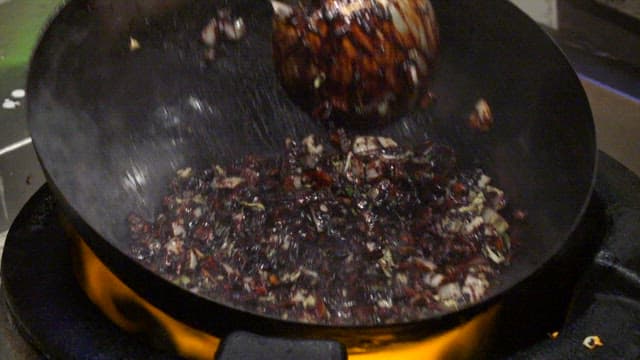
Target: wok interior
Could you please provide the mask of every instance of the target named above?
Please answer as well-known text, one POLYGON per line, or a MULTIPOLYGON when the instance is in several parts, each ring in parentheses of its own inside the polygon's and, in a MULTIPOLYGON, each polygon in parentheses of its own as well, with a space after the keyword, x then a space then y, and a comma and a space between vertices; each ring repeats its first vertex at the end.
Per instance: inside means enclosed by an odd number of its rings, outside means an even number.
MULTIPOLYGON (((150 13, 141 6, 126 17, 111 6, 99 6, 103 1, 72 1, 54 21, 33 58, 29 84, 29 121, 35 146, 48 177, 69 204, 99 235, 128 255, 129 236, 125 217, 134 210, 152 219, 175 171, 186 166, 200 168, 252 153, 277 153, 286 137, 299 139, 310 133, 324 134, 326 129, 296 107, 287 97, 274 75, 271 54, 271 8, 267 2, 241 1, 167 1, 167 13, 157 9, 150 13), (228 6, 247 23, 248 35, 239 43, 223 43, 218 47, 216 61, 205 62, 199 31, 220 6, 228 6), (133 52, 129 48, 130 36, 142 46, 133 52)), ((448 142, 454 147, 463 166, 483 167, 498 186, 505 190, 512 207, 528 212, 526 224, 513 230, 520 241, 513 263, 501 279, 494 293, 499 293, 532 272, 556 252, 572 230, 585 205, 591 189, 596 151, 591 115, 582 88, 566 60, 539 28, 509 3, 496 1, 433 1, 441 27, 442 53, 432 86, 438 100, 430 110, 413 113, 388 126, 367 131, 390 136, 407 145, 430 139, 448 142), (478 97, 486 98, 494 113, 495 127, 488 133, 476 133, 467 127, 466 120, 478 97)))

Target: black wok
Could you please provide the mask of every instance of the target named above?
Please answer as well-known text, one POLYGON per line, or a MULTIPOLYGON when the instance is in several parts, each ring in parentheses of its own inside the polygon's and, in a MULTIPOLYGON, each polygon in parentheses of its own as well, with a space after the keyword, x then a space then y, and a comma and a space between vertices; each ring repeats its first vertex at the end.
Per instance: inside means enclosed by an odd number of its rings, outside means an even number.
POLYGON ((432 1, 441 26, 442 52, 432 87, 439 100, 428 110, 417 111, 385 127, 369 131, 385 134, 411 145, 429 138, 450 143, 457 151, 463 166, 481 166, 508 195, 512 207, 528 212, 527 223, 514 229, 520 242, 510 266, 484 301, 452 312, 397 325, 342 328, 284 321, 243 311, 191 293, 140 266, 129 254, 127 216, 132 210, 152 218, 175 170, 186 166, 201 167, 247 154, 277 152, 286 137, 300 138, 311 132, 320 133, 327 131, 289 100, 273 72, 270 38, 272 9, 266 1, 241 0, 215 1, 70 1, 52 22, 33 56, 28 82, 28 115, 33 142, 51 187, 65 213, 102 260, 135 291, 181 321, 221 336, 240 329, 266 334, 335 338, 350 345, 380 334, 392 333, 402 337, 422 336, 477 313, 545 265, 562 248, 583 213, 592 188, 596 158, 594 127, 588 103, 578 78, 562 54, 538 26, 507 1, 432 1), (220 6, 228 6, 247 23, 248 34, 241 42, 220 44, 215 62, 205 61, 199 31, 220 6), (495 117, 495 127, 486 134, 469 130, 465 119, 479 97, 487 98, 495 117), (140 49, 130 50, 130 37, 139 41, 140 49))

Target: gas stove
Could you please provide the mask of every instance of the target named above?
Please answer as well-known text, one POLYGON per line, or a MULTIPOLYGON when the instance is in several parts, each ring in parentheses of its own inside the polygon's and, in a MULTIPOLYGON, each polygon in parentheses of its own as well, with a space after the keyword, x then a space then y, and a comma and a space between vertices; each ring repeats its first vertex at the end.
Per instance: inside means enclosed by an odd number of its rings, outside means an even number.
MULTIPOLYGON (((584 218, 566 249, 545 270, 520 286, 502 301, 488 344, 478 351, 487 358, 540 358, 551 359, 580 358, 636 358, 640 353, 640 262, 640 246, 635 240, 640 233, 640 178, 604 153, 600 153, 596 189, 584 218)), ((13 223, 6 240, 2 264, 2 304, 4 312, 3 343, 8 351, 23 354, 25 358, 144 358, 172 359, 178 357, 170 352, 157 350, 154 344, 172 342, 160 335, 130 335, 111 322, 88 299, 73 275, 71 250, 72 243, 59 224, 53 199, 47 187, 42 187, 27 203, 13 223)), ((293 358, 347 358, 339 344, 321 341, 304 341, 264 338, 239 332, 224 340, 217 354, 219 359, 235 358, 239 353, 244 358, 261 358, 267 346, 271 354, 289 355, 293 358)), ((142 314, 130 314, 133 318, 142 314)))
MULTIPOLYGON (((600 43, 583 41, 580 26, 599 22, 608 14, 587 19, 589 12, 603 1, 558 1, 559 29, 548 29, 579 71, 593 110, 601 148, 595 192, 581 226, 577 229, 569 246, 546 270, 513 291, 495 311, 493 330, 486 346, 476 349, 487 358, 540 358, 549 359, 582 358, 640 358, 640 246, 637 242, 640 232, 640 181, 634 173, 640 173, 638 160, 640 103, 637 99, 637 77, 626 77, 628 67, 623 56, 615 53, 599 50, 600 43), (602 67, 603 62, 614 67, 602 67), (574 260, 566 263, 568 255, 574 260)), ((26 71, 27 49, 3 52, 4 41, 0 38, 0 99, 10 99, 13 105, 0 110, 0 124, 7 139, 0 137, 0 243, 6 243, 2 263, 2 288, 0 292, 0 359, 78 358, 178 358, 170 352, 157 350, 157 344, 171 342, 160 334, 132 336, 113 324, 87 297, 74 277, 71 252, 72 241, 64 234, 55 215, 53 201, 46 187, 25 126, 24 99, 19 95, 26 71), (12 64, 22 55, 22 65, 12 64)), ((329 358, 328 354, 344 357, 342 348, 331 342, 291 342, 287 340, 257 338, 249 334, 240 333, 225 339, 217 358, 235 358, 239 351, 254 351, 258 358, 264 358, 265 351, 274 358, 278 350, 289 351, 293 358, 329 358)), ((22 10, 35 18, 45 19, 55 7, 55 2, 35 1, 22 10)), ((17 8, 25 1, 0 1, 0 18, 5 16, 2 10, 17 8)), ((20 38, 15 29, 6 28, 0 23, 0 31, 8 40, 20 38)), ((632 18, 622 18, 623 31, 632 32, 632 18)), ((629 70, 637 75, 637 64, 629 70)), ((25 19, 25 15, 19 12, 17 18, 25 19)))

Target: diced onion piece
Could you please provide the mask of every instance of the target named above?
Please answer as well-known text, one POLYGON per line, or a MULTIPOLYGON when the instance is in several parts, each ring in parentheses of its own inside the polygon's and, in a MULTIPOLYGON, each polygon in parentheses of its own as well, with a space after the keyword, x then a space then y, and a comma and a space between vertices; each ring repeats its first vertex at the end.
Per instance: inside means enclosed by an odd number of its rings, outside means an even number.
POLYGON ((321 144, 316 144, 314 135, 309 135, 302 140, 302 143, 305 147, 308 154, 315 155, 321 155, 323 151, 323 145, 321 144))
POLYGON ((370 153, 376 151, 380 149, 380 145, 375 136, 357 136, 353 142, 353 146, 352 147, 353 153, 358 155, 370 153))
POLYGON ((130 37, 129 40, 129 47, 130 51, 135 51, 139 49, 140 49, 141 46, 138 40, 132 37, 130 37))
POLYGON ((457 302, 462 296, 462 292, 459 284, 454 282, 440 286, 438 290, 438 296, 440 301, 446 304, 449 301, 453 301, 457 302))
POLYGON ((491 181, 491 178, 488 176, 484 174, 482 174, 478 180, 477 184, 481 189, 485 188, 491 181))
POLYGON ((241 177, 224 177, 226 178, 216 179, 216 181, 212 184, 215 184, 216 188, 229 189, 233 189, 237 187, 239 185, 245 182, 245 179, 241 177))
POLYGON ((252 208, 252 209, 260 211, 265 211, 266 209, 266 207, 260 202, 247 202, 241 201, 240 204, 246 207, 252 208))
POLYGON ((468 234, 472 233, 479 227, 484 223, 484 221, 483 217, 477 216, 470 221, 470 222, 465 225, 464 229, 464 233, 468 234))
POLYGON ((397 273, 396 276, 396 281, 401 284, 403 285, 407 285, 408 283, 408 277, 406 274, 402 273, 397 273))
POLYGON ((377 305, 382 308, 389 308, 393 307, 393 303, 392 299, 381 299, 377 301, 377 305))
POLYGON ((428 273, 423 276, 423 282, 428 285, 434 288, 436 288, 441 285, 442 281, 444 280, 444 276, 442 274, 436 273, 428 273))
POLYGON ((306 298, 302 291, 300 290, 298 290, 290 300, 296 303, 302 303, 306 298))
POLYGON ((473 199, 470 203, 469 205, 458 208, 458 212, 466 212, 479 213, 484 207, 484 206, 486 199, 483 193, 479 192, 473 199))
POLYGON ((508 222, 497 212, 491 208, 486 207, 482 213, 482 218, 484 219, 485 223, 490 224, 494 227, 499 234, 505 233, 508 230, 509 226, 508 222))
POLYGON ((214 16, 209 22, 203 29, 201 33, 201 39, 204 44, 210 47, 214 47, 217 43, 218 31, 218 21, 214 16))
POLYGON ((305 297, 302 303, 303 307, 306 308, 313 307, 315 306, 317 301, 316 300, 315 296, 311 295, 307 295, 309 296, 305 297))
POLYGON ((196 254, 195 255, 194 251, 190 251, 189 254, 190 257, 189 262, 189 269, 191 270, 195 270, 198 264, 198 262, 196 254))
POLYGON ((176 222, 174 222, 173 221, 172 226, 173 235, 177 237, 184 237, 186 234, 184 227, 176 222))
POLYGON ((469 301, 474 302, 480 299, 484 296, 486 290, 489 286, 489 282, 485 279, 480 278, 469 274, 466 278, 464 284, 462 288, 462 293, 468 297, 469 301))
POLYGON ((391 148, 396 147, 399 145, 392 139, 387 137, 383 137, 379 136, 377 139, 380 144, 383 148, 391 148))
POLYGON ((236 271, 229 265, 225 263, 221 263, 221 264, 225 271, 228 275, 232 275, 236 273, 236 271))
POLYGON ((505 259, 504 255, 501 254, 493 250, 488 246, 484 246, 483 250, 488 258, 489 257, 494 263, 499 264, 503 263, 506 259, 505 259))
POLYGON ((177 238, 173 237, 170 241, 169 240, 165 246, 165 247, 168 253, 173 253, 171 254, 179 255, 181 251, 182 245, 181 241, 177 238))
POLYGON ((426 269, 430 271, 434 271, 437 269, 437 265, 433 262, 429 260, 419 257, 414 257, 413 260, 420 268, 426 269))
POLYGON ((481 98, 476 102, 475 109, 479 116, 483 119, 491 119, 492 115, 491 110, 488 103, 485 99, 481 98))

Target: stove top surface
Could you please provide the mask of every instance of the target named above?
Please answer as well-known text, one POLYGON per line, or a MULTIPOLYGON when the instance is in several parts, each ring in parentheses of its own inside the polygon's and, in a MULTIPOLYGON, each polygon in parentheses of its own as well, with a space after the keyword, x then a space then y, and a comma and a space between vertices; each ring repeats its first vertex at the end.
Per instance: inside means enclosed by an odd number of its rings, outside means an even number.
MULTIPOLYGON (((601 153, 595 194, 581 225, 574 235, 575 241, 541 273, 523 284, 504 300, 493 341, 486 355, 490 358, 543 358, 547 359, 584 358, 638 358, 640 354, 640 253, 640 244, 633 240, 640 237, 640 179, 606 155, 601 153), (582 344, 587 336, 599 336, 604 346, 590 350, 582 344), (558 338, 550 339, 548 334, 559 330, 558 338)), ((54 202, 47 188, 43 187, 31 199, 18 216, 8 235, 2 262, 3 304, 11 315, 11 322, 3 322, 0 352, 12 353, 13 358, 34 359, 44 355, 56 358, 141 358, 174 359, 174 355, 158 352, 142 339, 125 334, 96 309, 78 286, 72 272, 69 243, 54 215, 54 202)))
MULTIPOLYGON (((553 321, 535 321, 531 329, 537 333, 537 341, 532 342, 508 329, 499 334, 499 340, 509 344, 502 352, 525 358, 535 355, 542 358, 581 357, 609 357, 620 358, 620 353, 637 359, 640 337, 640 319, 637 300, 640 296, 638 273, 640 268, 640 247, 632 241, 639 238, 640 208, 640 191, 637 178, 601 152, 596 198, 608 218, 607 234, 599 239, 602 243, 596 256, 591 251, 582 255, 589 263, 584 269, 567 322, 558 339, 553 341, 546 339, 546 331, 559 330, 565 315, 565 302, 555 293, 552 297, 561 303, 560 320, 557 314, 546 315, 553 321), (605 346, 590 352, 582 346, 583 337, 598 333, 603 339, 605 346), (603 324, 615 324, 617 330, 608 334, 600 329, 603 324), (561 349, 557 356, 542 356, 548 349, 561 349), (521 350, 509 352, 508 348, 521 350)), ((573 35, 595 34, 605 39, 604 43, 623 50, 640 48, 620 46, 620 41, 612 41, 611 32, 593 31, 589 21, 584 20, 582 4, 594 1, 583 2, 562 0, 560 25, 572 38, 564 39, 556 32, 551 32, 579 72, 600 81, 583 80, 594 113, 600 148, 640 174, 640 165, 637 154, 639 121, 637 117, 640 101, 622 95, 599 82, 615 87, 609 80, 637 81, 638 77, 616 76, 609 71, 602 71, 602 61, 594 61, 590 57, 607 58, 605 66, 611 63, 611 54, 592 43, 576 42, 573 35), (577 44, 586 55, 572 48, 577 44)), ((24 204, 44 182, 26 127, 24 105, 11 109, 0 109, 0 125, 4 131, 0 132, 0 251, 9 226, 24 204)), ((0 33, 4 34, 0 41, 0 99, 21 100, 12 97, 13 90, 24 88, 29 54, 46 19, 63 1, 40 0, 36 1, 12 0, 0 0, 0 33)), ((3 291, 0 298, 0 359, 36 359, 42 356, 16 332, 16 327, 9 315, 3 291)), ((513 323, 522 323, 521 319, 536 319, 535 312, 545 308, 545 303, 532 308, 524 307, 509 314, 513 323)), ((34 304, 47 307, 47 297, 35 296, 34 304)), ((622 40, 637 43, 637 31, 622 40)), ((600 3, 622 4, 627 2, 595 0, 600 3)), ((617 70, 620 60, 618 55, 614 62, 617 70)), ((51 275, 40 274, 47 279, 52 279, 51 275)), ((526 291, 519 299, 527 299, 526 291)))

